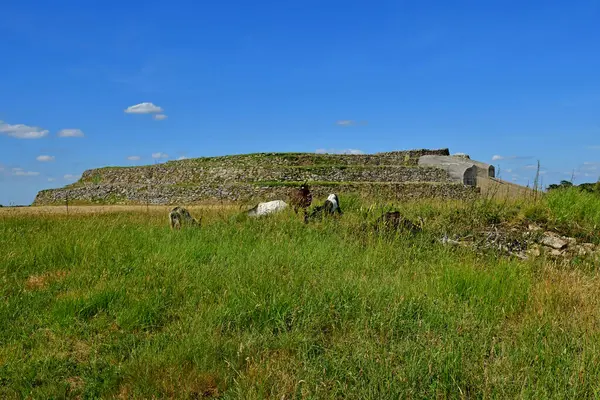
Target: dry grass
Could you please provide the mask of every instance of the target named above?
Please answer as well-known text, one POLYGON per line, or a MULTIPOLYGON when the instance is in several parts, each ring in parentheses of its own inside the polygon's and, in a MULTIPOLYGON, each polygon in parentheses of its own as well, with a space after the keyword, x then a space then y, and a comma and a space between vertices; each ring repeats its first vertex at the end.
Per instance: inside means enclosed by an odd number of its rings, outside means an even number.
POLYGON ((28 277, 25 283, 25 288, 30 291, 37 290, 42 290, 46 288, 51 283, 62 279, 69 274, 65 271, 60 270, 46 273, 39 275, 32 275, 28 277))
POLYGON ((541 273, 541 280, 532 288, 532 314, 540 317, 551 316, 555 322, 564 325, 573 325, 585 329, 596 330, 600 328, 597 318, 600 307, 600 280, 597 274, 592 276, 577 270, 559 270, 548 265, 541 273))
MULTIPOLYGON (((139 212, 162 213, 166 213, 172 209, 175 205, 160 205, 156 206, 132 205, 95 205, 93 206, 68 206, 68 213, 81 215, 126 212, 139 212)), ((29 207, 0 207, 0 216, 21 215, 63 215, 67 214, 67 207, 63 206, 33 206, 29 207)), ((244 207, 242 205, 225 204, 207 204, 184 206, 192 212, 206 210, 236 210, 244 207)))

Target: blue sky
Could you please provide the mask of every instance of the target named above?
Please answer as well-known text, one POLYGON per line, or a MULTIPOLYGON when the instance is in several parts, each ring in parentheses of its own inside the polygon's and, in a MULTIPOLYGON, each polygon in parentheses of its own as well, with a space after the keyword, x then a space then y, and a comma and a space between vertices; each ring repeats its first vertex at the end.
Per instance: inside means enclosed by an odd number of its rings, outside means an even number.
POLYGON ((201 2, 107 1, 101 2, 20 0, 0 3, 0 171, 0 204, 29 204, 40 189, 62 186, 73 181, 86 169, 112 165, 142 165, 185 157, 278 151, 354 151, 371 152, 418 148, 450 147, 451 152, 466 152, 473 158, 500 166, 501 177, 523 183, 533 180, 537 160, 541 161, 544 185, 575 176, 575 183, 598 180, 600 171, 600 1, 335 1, 235 1, 201 2), (153 111, 147 114, 126 112, 127 108, 144 103, 137 111, 153 111))

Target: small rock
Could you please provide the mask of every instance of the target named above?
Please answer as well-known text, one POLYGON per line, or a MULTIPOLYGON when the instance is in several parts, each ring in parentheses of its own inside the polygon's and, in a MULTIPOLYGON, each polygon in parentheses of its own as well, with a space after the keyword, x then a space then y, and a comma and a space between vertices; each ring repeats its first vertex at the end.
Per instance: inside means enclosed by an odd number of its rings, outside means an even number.
POLYGON ((445 236, 441 239, 441 243, 447 245, 455 246, 460 245, 460 242, 449 238, 446 236, 445 236))
POLYGON ((513 252, 509 253, 516 257, 522 260, 527 260, 529 258, 527 254, 525 252, 521 251, 522 252, 513 252))
POLYGON ((583 246, 577 246, 576 248, 576 252, 578 256, 586 256, 588 253, 589 255, 589 250, 588 250, 583 246))
POLYGON ((550 253, 550 255, 555 256, 555 257, 562 256, 563 254, 563 252, 557 249, 552 249, 550 253))
POLYGON ((567 247, 568 246, 568 242, 558 237, 551 233, 548 232, 541 237, 540 243, 546 246, 550 247, 554 249, 561 250, 567 247))
POLYGON ((539 231, 543 229, 537 225, 533 224, 529 224, 528 226, 528 230, 531 231, 539 231))
POLYGON ((538 257, 541 255, 541 251, 540 251, 539 247, 532 247, 534 248, 530 248, 527 252, 530 256, 537 257, 538 257))

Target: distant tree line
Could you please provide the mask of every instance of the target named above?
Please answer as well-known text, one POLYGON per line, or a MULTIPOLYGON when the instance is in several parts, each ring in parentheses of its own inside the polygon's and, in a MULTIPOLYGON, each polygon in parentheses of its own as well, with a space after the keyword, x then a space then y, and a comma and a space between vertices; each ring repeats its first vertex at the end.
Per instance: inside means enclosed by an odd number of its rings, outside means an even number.
POLYGON ((547 187, 548 191, 552 190, 568 188, 574 187, 579 189, 584 192, 592 193, 596 193, 600 195, 600 180, 595 183, 583 183, 578 185, 574 185, 571 181, 563 180, 558 184, 552 184, 547 187))

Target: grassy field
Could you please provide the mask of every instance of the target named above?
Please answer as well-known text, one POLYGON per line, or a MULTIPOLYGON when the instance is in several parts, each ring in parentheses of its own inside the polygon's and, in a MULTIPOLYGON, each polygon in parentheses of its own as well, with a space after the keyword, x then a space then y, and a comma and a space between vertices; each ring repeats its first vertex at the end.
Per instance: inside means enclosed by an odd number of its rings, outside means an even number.
POLYGON ((600 398, 600 277, 597 266, 582 262, 560 265, 544 258, 524 261, 445 246, 436 239, 445 233, 465 233, 492 223, 522 226, 534 222, 599 244, 600 196, 566 190, 551 193, 536 203, 481 201, 470 203, 423 202, 397 205, 407 217, 424 217, 426 231, 416 234, 375 234, 369 225, 388 205, 371 207, 368 202, 342 197, 343 218, 304 224, 293 213, 257 220, 236 216, 237 209, 194 208, 195 216, 204 215, 202 228, 170 232, 164 209, 62 214, 25 209, 0 211, 0 398, 196 398, 209 397, 254 399, 331 398, 371 399, 424 398, 600 398))

